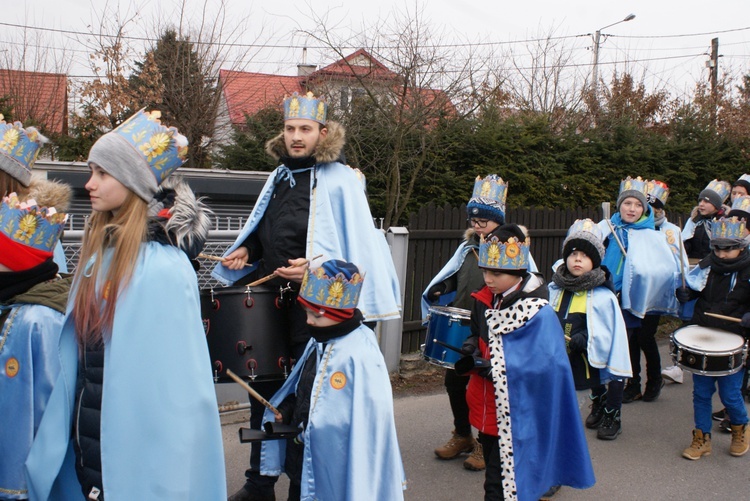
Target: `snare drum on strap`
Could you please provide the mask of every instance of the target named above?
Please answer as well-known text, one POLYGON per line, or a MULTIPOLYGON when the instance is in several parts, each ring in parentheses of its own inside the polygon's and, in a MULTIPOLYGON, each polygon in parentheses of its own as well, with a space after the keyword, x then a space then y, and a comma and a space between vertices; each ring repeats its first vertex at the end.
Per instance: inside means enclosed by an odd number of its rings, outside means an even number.
POLYGON ((747 342, 742 336, 718 329, 691 325, 679 329, 671 334, 670 353, 675 364, 690 372, 710 376, 722 376, 734 374, 742 369, 747 355, 747 342))
POLYGON ((215 289, 201 293, 201 311, 215 382, 232 382, 226 373, 227 368, 241 377, 259 381, 284 379, 291 372, 292 362, 290 356, 288 334, 288 320, 289 310, 282 293, 278 288, 241 286, 215 289))
POLYGON ((463 356, 459 351, 463 343, 470 334, 470 311, 453 307, 433 306, 429 308, 427 335, 422 350, 424 358, 429 362, 444 367, 453 368, 456 361, 463 356))

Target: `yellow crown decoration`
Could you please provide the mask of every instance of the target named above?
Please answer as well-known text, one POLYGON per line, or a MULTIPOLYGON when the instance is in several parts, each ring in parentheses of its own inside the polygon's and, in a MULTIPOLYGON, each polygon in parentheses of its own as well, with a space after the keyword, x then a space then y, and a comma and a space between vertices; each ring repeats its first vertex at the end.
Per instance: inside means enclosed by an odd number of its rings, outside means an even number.
POLYGON ((710 227, 710 237, 712 244, 717 240, 741 240, 745 237, 746 224, 744 219, 734 217, 726 218, 714 219, 710 227))
POLYGON ((654 201, 660 201, 664 206, 667 202, 670 190, 666 183, 656 180, 651 180, 646 182, 646 186, 648 197, 649 203, 653 204, 654 201))
POLYGON ((29 199, 23 202, 19 200, 16 193, 12 193, 8 196, 3 198, 0 208, 0 234, 12 241, 48 253, 52 253, 64 228, 67 218, 67 214, 56 211, 54 207, 39 207, 34 199, 29 199))
POLYGON ((629 176, 620 182, 620 194, 626 191, 635 191, 643 193, 644 197, 648 197, 648 191, 647 182, 640 177, 632 178, 629 176))
POLYGON ((527 269, 529 264, 529 246, 530 242, 528 238, 523 242, 514 237, 510 237, 506 242, 502 242, 495 236, 493 235, 486 239, 482 238, 480 242, 478 266, 482 268, 501 270, 512 270, 527 269))
POLYGON ((295 119, 307 119, 312 120, 324 125, 326 122, 328 105, 321 98, 316 98, 312 92, 308 92, 303 96, 296 92, 284 100, 284 120, 295 119))
POLYGON ((727 181, 723 181, 715 179, 708 183, 705 189, 707 190, 711 190, 718 194, 721 198, 722 202, 725 202, 729 196, 731 192, 731 185, 727 181))
POLYGON ((729 212, 737 211, 741 211, 745 213, 750 214, 750 196, 743 196, 736 198, 732 204, 731 211, 729 212))
POLYGON ((46 139, 33 127, 24 128, 22 122, 6 123, 2 114, 0 114, 0 169, 6 172, 25 186, 29 185, 31 178, 31 171, 41 148, 42 144, 46 139))
POLYGON ((351 273, 337 266, 340 262, 333 260, 324 263, 316 269, 307 269, 303 278, 299 294, 300 297, 314 304, 339 309, 351 309, 357 306, 363 283, 364 276, 357 272, 351 273))

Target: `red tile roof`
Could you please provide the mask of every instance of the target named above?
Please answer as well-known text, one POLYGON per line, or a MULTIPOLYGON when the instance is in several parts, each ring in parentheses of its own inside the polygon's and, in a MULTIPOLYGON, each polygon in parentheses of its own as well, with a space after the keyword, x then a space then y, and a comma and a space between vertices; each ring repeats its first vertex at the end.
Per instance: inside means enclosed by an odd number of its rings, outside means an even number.
POLYGON ((32 122, 36 123, 44 133, 66 134, 68 125, 68 110, 67 75, 61 74, 23 71, 2 69, 0 73, 0 98, 8 98, 4 105, 12 109, 12 119, 23 123, 32 122))
POLYGON ((342 78, 363 77, 370 79, 387 80, 398 76, 363 49, 360 49, 350 55, 318 70, 312 73, 308 78, 312 80, 323 77, 327 78, 336 77, 342 78))
POLYGON ((301 83, 301 78, 296 76, 286 76, 243 72, 228 70, 220 70, 220 80, 228 110, 231 123, 237 126, 245 125, 245 115, 252 115, 272 104, 276 104, 280 106, 285 96, 289 95, 295 92, 304 92, 301 83))

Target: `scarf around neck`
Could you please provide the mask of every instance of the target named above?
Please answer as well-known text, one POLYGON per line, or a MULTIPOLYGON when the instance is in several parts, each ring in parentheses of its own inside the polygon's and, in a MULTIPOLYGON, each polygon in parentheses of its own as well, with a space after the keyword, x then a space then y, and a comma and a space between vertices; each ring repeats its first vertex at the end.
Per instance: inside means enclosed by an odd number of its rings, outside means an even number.
POLYGON ((564 262, 556 270, 552 278, 553 282, 561 288, 567 291, 575 292, 587 290, 590 290, 603 284, 606 279, 606 275, 603 269, 598 267, 577 277, 572 275, 567 268, 564 262))
POLYGON ((652 210, 648 209, 648 213, 646 213, 638 220, 632 223, 627 223, 623 222, 619 212, 614 214, 611 218, 611 222, 614 230, 607 238, 606 250, 602 265, 607 267, 611 274, 616 290, 621 291, 624 260, 624 256, 615 238, 615 233, 627 252, 628 246, 628 234, 629 230, 654 229, 654 216, 652 210))

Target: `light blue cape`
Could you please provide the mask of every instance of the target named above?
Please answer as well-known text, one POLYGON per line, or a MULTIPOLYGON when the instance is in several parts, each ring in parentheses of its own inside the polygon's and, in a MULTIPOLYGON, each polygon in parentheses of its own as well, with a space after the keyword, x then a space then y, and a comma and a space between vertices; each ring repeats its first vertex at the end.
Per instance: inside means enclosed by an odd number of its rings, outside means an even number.
MULTIPOLYGON (((221 429, 207 346, 200 313, 200 303, 196 275, 186 255, 176 248, 151 242, 142 245, 136 268, 127 289, 118 298, 111 339, 106 343, 101 422, 101 453, 104 494, 106 501, 158 500, 217 500, 227 498, 221 429)), ((73 423, 78 360, 78 347, 70 303, 59 345, 61 370, 26 463, 30 498, 34 500, 84 499, 74 471, 71 432, 73 423)), ((102 270, 106 270, 112 255, 110 250, 105 255, 102 270)))
MULTIPOLYGON (((397 501, 402 499, 406 483, 395 427, 392 394, 387 368, 373 332, 364 325, 348 334, 330 341, 324 346, 311 338, 301 359, 295 365, 291 375, 269 402, 276 407, 290 394, 295 392, 302 369, 309 356, 318 356, 318 365, 311 398, 308 425, 303 437, 304 443, 301 500, 397 501)), ((283 470, 286 444, 284 440, 262 442, 261 473, 265 475, 279 475, 283 470)), ((263 422, 274 421, 273 412, 266 410, 263 422)))
MULTIPOLYGON (((382 231, 375 228, 364 188, 364 180, 361 173, 338 162, 319 165, 317 169, 317 182, 310 181, 310 210, 305 258, 310 258, 323 254, 323 260, 339 259, 356 264, 366 276, 360 297, 358 307, 368 322, 400 318, 401 304, 400 288, 388 244, 382 231)), ((246 223, 237 239, 224 255, 231 253, 255 231, 267 208, 274 190, 274 183, 279 167, 269 177, 246 223)), ((257 263, 242 270, 230 270, 220 263, 212 271, 212 276, 226 285, 231 285, 255 269, 257 263)), ((309 175, 313 176, 312 168, 309 175)))

